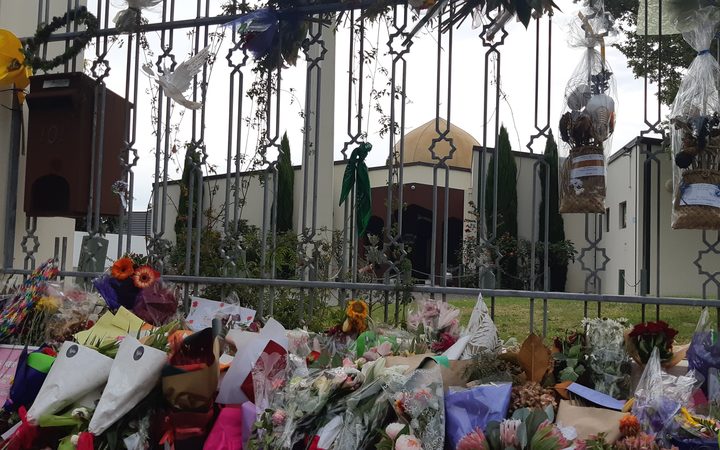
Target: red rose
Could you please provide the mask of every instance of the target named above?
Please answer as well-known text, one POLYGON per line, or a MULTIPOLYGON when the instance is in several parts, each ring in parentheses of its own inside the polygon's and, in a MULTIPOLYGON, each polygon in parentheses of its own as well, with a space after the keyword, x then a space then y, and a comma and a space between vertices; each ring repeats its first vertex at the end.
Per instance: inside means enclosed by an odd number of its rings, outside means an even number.
POLYGON ((320 352, 316 351, 312 351, 307 357, 306 360, 308 364, 311 364, 315 362, 319 359, 320 355, 320 352))
POLYGON ((634 326, 630 333, 630 337, 638 337, 648 332, 647 327, 643 324, 641 323, 634 326))
POLYGON ((647 332, 650 334, 658 334, 662 333, 665 329, 662 322, 648 322, 647 325, 647 332))

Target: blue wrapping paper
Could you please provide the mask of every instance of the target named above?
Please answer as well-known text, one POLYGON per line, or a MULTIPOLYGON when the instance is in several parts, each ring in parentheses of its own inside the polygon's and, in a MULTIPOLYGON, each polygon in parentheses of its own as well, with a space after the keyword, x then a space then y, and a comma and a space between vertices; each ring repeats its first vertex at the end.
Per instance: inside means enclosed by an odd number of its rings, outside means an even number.
MULTIPOLYGON (((26 345, 19 357, 12 385, 7 399, 3 407, 4 411, 15 412, 20 407, 30 408, 47 376, 47 373, 35 369, 28 364, 28 349, 26 345)), ((41 352, 45 345, 39 349, 35 352, 41 352)))
MULTIPOLYGON (((706 381, 708 378, 708 372, 711 367, 720 367, 720 342, 717 335, 714 331, 701 330, 694 333, 690 346, 687 352, 688 368, 694 370, 701 374, 706 381)), ((706 382, 703 386, 707 387, 706 382)))
POLYGON ((461 439, 467 434, 477 428, 484 430, 490 421, 502 421, 506 416, 511 398, 511 383, 483 385, 458 391, 450 391, 445 395, 446 435, 451 448, 455 448, 461 439))

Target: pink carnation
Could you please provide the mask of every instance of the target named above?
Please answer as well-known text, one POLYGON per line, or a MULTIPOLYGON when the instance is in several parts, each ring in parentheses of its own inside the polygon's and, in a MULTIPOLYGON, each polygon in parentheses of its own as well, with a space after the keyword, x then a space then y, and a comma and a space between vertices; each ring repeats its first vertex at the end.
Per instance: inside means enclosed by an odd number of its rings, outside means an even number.
POLYGON ((398 437, 395 443, 395 450, 422 450, 422 446, 419 439, 412 435, 402 435, 398 437))

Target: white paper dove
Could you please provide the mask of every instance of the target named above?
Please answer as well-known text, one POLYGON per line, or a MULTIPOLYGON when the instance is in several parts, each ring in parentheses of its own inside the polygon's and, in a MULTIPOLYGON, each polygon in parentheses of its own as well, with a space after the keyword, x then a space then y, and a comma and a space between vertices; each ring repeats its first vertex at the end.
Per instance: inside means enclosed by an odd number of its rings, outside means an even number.
POLYGON ((465 347, 462 355, 462 359, 469 359, 480 352, 487 351, 495 352, 500 346, 497 329, 490 316, 489 310, 482 297, 479 293, 477 301, 470 318, 467 329, 464 334, 468 335, 470 338, 465 347))
POLYGON ((120 345, 105 388, 89 424, 88 431, 96 436, 101 434, 127 413, 152 391, 160 377, 162 369, 167 360, 167 354, 162 351, 142 344, 132 336, 127 335, 120 345))
POLYGON ((55 413, 70 405, 103 386, 108 379, 113 360, 101 354, 94 350, 72 342, 64 342, 59 351, 58 356, 41 388, 35 401, 28 412, 28 420, 32 423, 36 423, 41 416, 55 413))
POLYGON ((186 108, 196 110, 202 107, 202 103, 192 101, 184 97, 184 93, 190 88, 193 79, 201 70, 208 61, 210 57, 210 46, 207 46, 191 57, 187 60, 179 64, 173 72, 169 73, 169 69, 164 70, 164 74, 157 76, 150 65, 143 66, 143 70, 152 77, 156 78, 156 82, 163 88, 165 95, 186 108))

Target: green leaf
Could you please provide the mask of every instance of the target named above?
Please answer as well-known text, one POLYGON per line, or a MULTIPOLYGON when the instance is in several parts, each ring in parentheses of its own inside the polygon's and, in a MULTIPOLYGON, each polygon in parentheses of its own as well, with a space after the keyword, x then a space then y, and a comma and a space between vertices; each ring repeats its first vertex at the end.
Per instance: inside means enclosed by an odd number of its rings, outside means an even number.
POLYGON ((514 0, 516 12, 518 18, 521 22, 527 28, 529 24, 532 15, 532 11, 530 6, 526 0, 514 0))
POLYGON ((559 374, 561 382, 568 381, 576 382, 579 377, 579 374, 571 367, 566 367, 566 368, 562 370, 559 374))
POLYGON ((566 361, 567 366, 571 368, 573 368, 578 364, 578 360, 575 358, 567 358, 566 361))
POLYGON ((568 356, 572 357, 573 358, 578 358, 581 352, 582 347, 580 345, 576 345, 572 347, 571 347, 568 352, 568 356))

